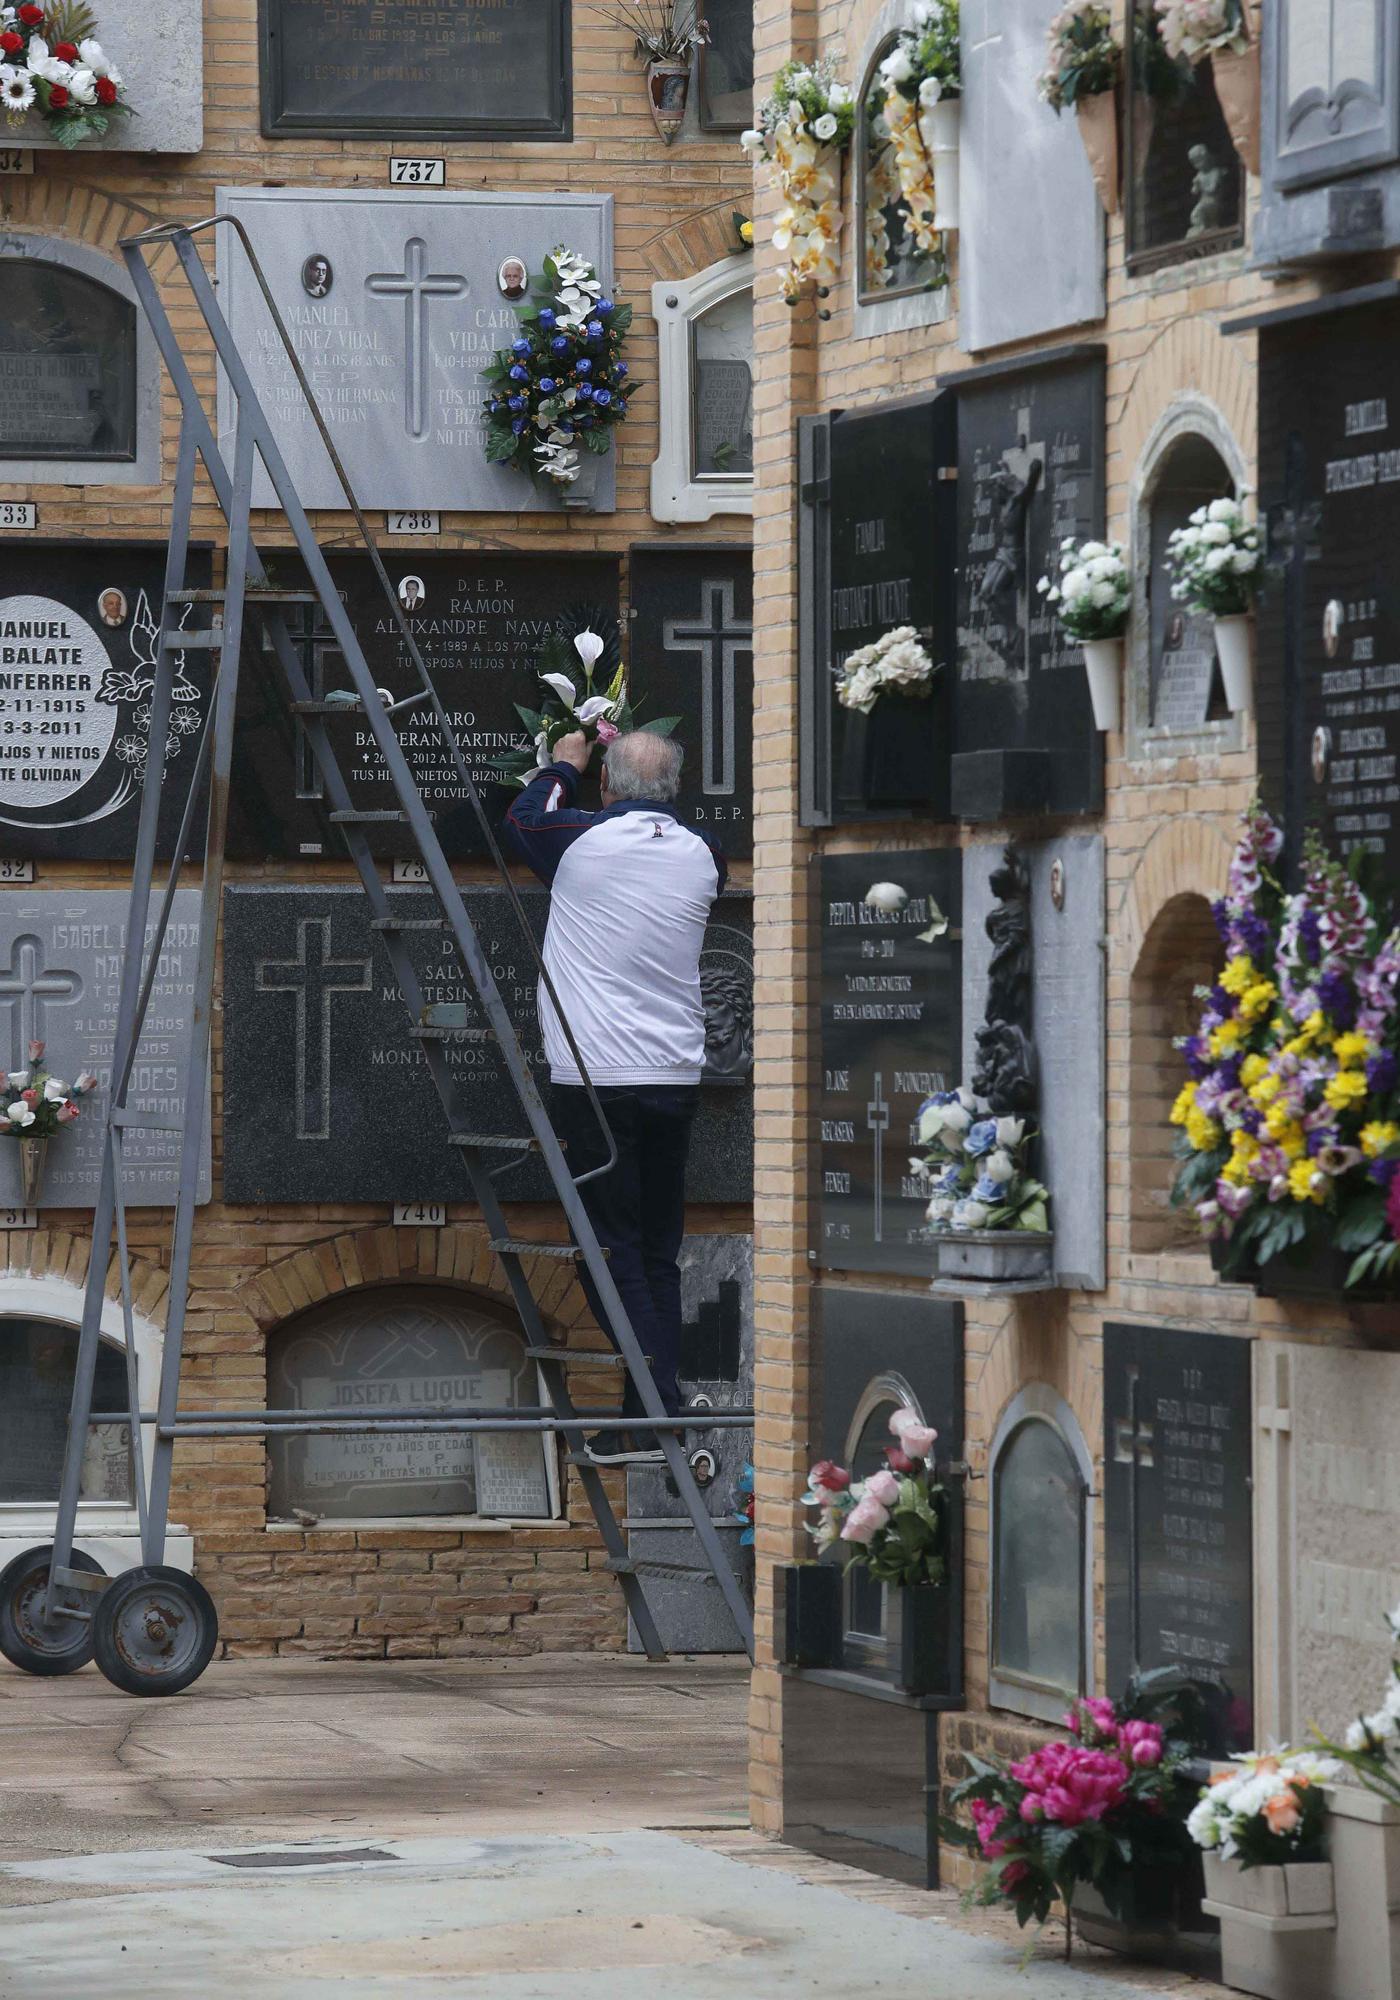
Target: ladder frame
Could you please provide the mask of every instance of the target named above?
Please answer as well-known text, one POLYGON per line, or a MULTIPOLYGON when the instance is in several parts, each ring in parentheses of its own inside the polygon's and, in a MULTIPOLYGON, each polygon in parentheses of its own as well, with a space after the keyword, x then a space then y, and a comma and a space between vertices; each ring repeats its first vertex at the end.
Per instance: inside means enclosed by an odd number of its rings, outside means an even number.
POLYGON ((752 1616, 684 1452, 681 1431, 752 1427, 752 1411, 667 1415, 578 1189, 616 1164, 616 1144, 445 709, 397 599, 381 556, 241 220, 218 213, 192 225, 160 225, 120 242, 127 268, 180 403, 181 418, 146 773, 139 815, 114 1043, 113 1074, 44 1614, 90 1620, 82 1600, 111 1581, 72 1566, 84 1447, 92 1423, 129 1423, 143 1565, 163 1563, 175 1442, 178 1438, 361 1433, 389 1425, 320 1412, 222 1411, 178 1415, 179 1384, 207 1097, 215 962, 221 910, 240 656, 246 612, 258 618, 318 765, 328 814, 342 833, 412 1021, 426 1024, 428 1012, 417 974, 325 727, 251 536, 251 490, 259 457, 277 494, 310 585, 325 612, 385 768, 473 994, 496 1044, 567 1222, 570 1245, 512 1239, 482 1147, 473 1144, 444 1040, 422 1034, 418 1044, 456 1136, 482 1220, 508 1283, 548 1404, 505 1412, 399 1412, 395 1431, 562 1432, 634 1625, 650 1658, 666 1657, 638 1572, 596 1466, 583 1454, 583 1432, 638 1428, 638 1419, 576 1409, 567 1382, 568 1352, 552 1348, 522 1258, 532 1250, 574 1256, 590 1273, 621 1363, 635 1386, 709 1566, 748 1654, 753 1655, 752 1616), (163 941, 206 776, 208 807, 187 1104, 171 1235, 170 1281, 156 1411, 139 1409, 122 1171, 124 1131, 156 1128, 126 1102, 163 941), (223 224, 236 232, 339 480, 419 680, 419 690, 385 706, 193 239, 223 224), (574 1180, 392 723, 396 710, 425 705, 432 714, 579 1068, 608 1150, 603 1164, 574 1180), (222 626, 211 703, 167 880, 153 920, 151 906, 175 655, 181 648, 171 609, 188 600, 185 577, 198 462, 202 461, 229 529, 222 626), (158 291, 146 252, 172 246, 231 387, 237 420, 230 473, 158 291), (126 1338, 128 1409, 122 1416, 93 1416, 92 1397, 114 1229, 118 1283, 126 1338), (143 1424, 152 1432, 148 1489, 143 1424))

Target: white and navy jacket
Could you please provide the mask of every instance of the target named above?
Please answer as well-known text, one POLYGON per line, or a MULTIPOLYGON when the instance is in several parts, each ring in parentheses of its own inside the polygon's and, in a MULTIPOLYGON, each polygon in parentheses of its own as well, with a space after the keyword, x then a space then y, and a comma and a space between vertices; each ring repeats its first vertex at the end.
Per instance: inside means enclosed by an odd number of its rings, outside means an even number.
MULTIPOLYGON (((504 825, 515 851, 553 891, 542 955, 592 1081, 610 1087, 697 1085, 704 1065, 704 1025, 698 962, 709 912, 726 879, 726 861, 716 841, 680 823, 670 805, 644 800, 620 801, 595 814, 575 807, 579 773, 563 762, 542 770, 512 805, 504 825)), ((553 1082, 578 1085, 582 1078, 543 986, 537 1002, 553 1082)))

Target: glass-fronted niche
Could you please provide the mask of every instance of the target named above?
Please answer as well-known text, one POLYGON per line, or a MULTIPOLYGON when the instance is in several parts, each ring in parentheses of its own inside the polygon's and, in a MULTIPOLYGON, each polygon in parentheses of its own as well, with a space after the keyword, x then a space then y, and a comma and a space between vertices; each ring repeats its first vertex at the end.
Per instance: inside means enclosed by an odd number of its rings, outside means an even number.
MULTIPOLYGON (((490 1304, 449 1289, 407 1287, 348 1294, 289 1321, 270 1336, 268 1348, 268 1407, 371 1418, 435 1409, 473 1416, 538 1404, 537 1374, 520 1329, 490 1304)), ((425 1516, 549 1517, 554 1511, 554 1483, 545 1438, 539 1433, 426 1431, 274 1438, 269 1442, 271 1520, 394 1518, 425 1516)))
POLYGON ((713 132, 741 132, 753 122, 753 97, 754 75, 752 0, 702 0, 700 11, 708 36, 700 52, 699 68, 701 129, 713 132))
POLYGON ((1089 1502, 1091 1462, 1079 1427, 1064 1400, 1045 1385, 1031 1384, 1018 1395, 999 1426, 991 1448, 992 1576, 990 1693, 993 1704, 1044 1720, 1058 1720, 1069 1700, 1088 1691, 1089 1502))
POLYGON ((1219 104, 1208 59, 1194 66, 1169 55, 1161 39, 1153 0, 1131 0, 1131 56, 1125 120, 1126 242, 1129 267, 1140 270, 1230 250, 1242 242, 1244 173, 1219 104))
POLYGON ((652 307, 659 329, 660 419, 657 457, 652 467, 651 512, 658 521, 702 521, 723 514, 752 514, 753 505, 753 324, 752 261, 746 254, 726 257, 687 278, 660 282, 652 286, 652 307))
MULTIPOLYGON (((78 1337, 76 1325, 34 1317, 0 1316, 0 1504, 53 1504, 58 1498, 73 1386, 78 1337)), ((81 1499, 129 1506, 134 1503, 130 1428, 126 1423, 92 1426, 84 1454, 81 1499)), ((124 1354, 120 1348, 104 1340, 99 1349, 93 1404, 95 1414, 124 1413, 128 1407, 124 1354)))
POLYGON ((880 64, 895 45, 896 37, 889 37, 879 45, 863 79, 855 149, 857 173, 857 208, 862 230, 857 298, 861 305, 936 290, 947 282, 947 260, 942 234, 917 239, 901 189, 894 141, 886 109, 886 92, 879 73, 880 64))
POLYGON ((137 404, 137 344, 135 303, 92 278, 48 259, 6 256, 0 270, 0 424, 0 475, 5 460, 39 460, 131 462, 136 456, 137 404))

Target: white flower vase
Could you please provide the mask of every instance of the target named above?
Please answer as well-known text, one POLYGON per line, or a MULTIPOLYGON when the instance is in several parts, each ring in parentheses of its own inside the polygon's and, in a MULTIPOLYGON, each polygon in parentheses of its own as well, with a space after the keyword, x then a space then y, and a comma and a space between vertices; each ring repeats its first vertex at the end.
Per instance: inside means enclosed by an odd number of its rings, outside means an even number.
POLYGON ((1082 642, 1095 725, 1100 732, 1118 731, 1121 726, 1121 696, 1123 641, 1122 635, 1104 639, 1087 639, 1082 642))
POLYGON ((957 96, 943 99, 921 110, 919 124, 933 167, 935 201, 934 228, 944 232, 956 232, 959 228, 959 202, 961 101, 957 96))
POLYGON ((1214 618, 1214 637, 1227 703, 1232 713, 1251 713, 1253 708, 1253 619, 1248 613, 1214 618))

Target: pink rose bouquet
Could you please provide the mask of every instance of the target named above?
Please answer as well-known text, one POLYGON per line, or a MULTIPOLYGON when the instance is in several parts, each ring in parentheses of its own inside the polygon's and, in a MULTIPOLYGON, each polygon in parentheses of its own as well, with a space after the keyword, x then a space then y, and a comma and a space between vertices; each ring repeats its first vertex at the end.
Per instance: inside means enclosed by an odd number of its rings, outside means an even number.
POLYGON ((1069 1739, 1051 1741, 1003 1767, 968 1755, 971 1774, 949 1794, 952 1807, 966 1809, 970 1823, 946 1818, 943 1834, 988 1864, 979 1900, 1011 1904, 1020 1923, 1045 1921, 1057 1899, 1066 1911, 1066 1957, 1071 1945, 1068 1911, 1076 1882, 1093 1884, 1111 1910, 1119 1907, 1134 1864, 1176 1866, 1190 1850, 1183 1822, 1186 1800, 1178 1773, 1189 1746, 1169 1737, 1164 1723, 1141 1711, 1150 1705, 1140 1691, 1128 1710, 1102 1698, 1080 1698, 1064 1717, 1069 1739))
POLYGON ((946 1577, 944 1493, 936 1478, 933 1456, 938 1433, 906 1406, 893 1413, 888 1426, 896 1442, 885 1448, 886 1465, 857 1482, 849 1471, 827 1460, 812 1466, 802 1504, 814 1511, 807 1528, 820 1552, 844 1544, 852 1562, 864 1563, 880 1581, 902 1585, 941 1583, 946 1577))

